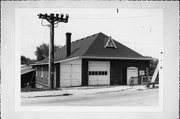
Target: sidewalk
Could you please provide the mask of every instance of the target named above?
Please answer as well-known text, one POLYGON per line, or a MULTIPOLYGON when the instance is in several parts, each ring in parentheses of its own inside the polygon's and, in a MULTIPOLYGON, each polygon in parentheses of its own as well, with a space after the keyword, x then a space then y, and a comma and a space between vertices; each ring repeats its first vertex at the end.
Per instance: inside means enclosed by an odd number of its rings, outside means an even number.
POLYGON ((27 98, 38 97, 42 97, 59 96, 76 95, 86 95, 95 94, 111 92, 117 92, 127 90, 143 90, 147 89, 144 87, 146 86, 140 85, 136 86, 132 86, 134 87, 132 88, 129 86, 90 86, 76 87, 60 88, 59 90, 47 91, 42 91, 26 92, 22 92, 21 95, 22 98, 27 98))

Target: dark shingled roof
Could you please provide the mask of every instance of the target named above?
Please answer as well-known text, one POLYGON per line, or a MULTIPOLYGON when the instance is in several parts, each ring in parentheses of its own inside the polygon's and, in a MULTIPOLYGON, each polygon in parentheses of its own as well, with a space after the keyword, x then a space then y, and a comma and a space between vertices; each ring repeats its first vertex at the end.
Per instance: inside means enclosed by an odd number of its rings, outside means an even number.
MULTIPOLYGON (((145 57, 129 48, 120 43, 115 40, 114 41, 115 45, 116 43, 117 48, 104 48, 105 45, 109 37, 101 32, 81 39, 75 41, 71 43, 71 53, 67 58, 66 55, 66 45, 62 47, 56 51, 54 56, 55 58, 55 62, 71 58, 79 56, 90 57, 111 57, 120 58, 124 58, 131 59, 129 58, 138 59, 145 58, 145 57)), ((34 63, 37 64, 48 63, 48 58, 41 61, 34 63)))

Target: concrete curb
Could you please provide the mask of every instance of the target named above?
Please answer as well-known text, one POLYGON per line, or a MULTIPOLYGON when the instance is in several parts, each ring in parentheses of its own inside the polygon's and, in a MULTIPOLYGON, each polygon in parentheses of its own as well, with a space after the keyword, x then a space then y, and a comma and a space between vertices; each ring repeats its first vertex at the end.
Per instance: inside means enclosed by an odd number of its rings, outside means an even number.
POLYGON ((58 91, 46 91, 32 92, 22 92, 21 94, 21 98, 26 98, 41 97, 45 97, 56 96, 71 95, 73 95, 68 93, 68 92, 60 90, 56 90, 58 91))
POLYGON ((60 90, 52 91, 46 91, 30 92, 22 92, 21 94, 21 98, 26 98, 41 97, 45 97, 58 96, 62 96, 77 95, 77 96, 80 95, 87 95, 98 94, 102 93, 117 92, 128 90, 146 90, 145 86, 134 86, 133 88, 128 86, 118 86, 116 87, 111 87, 93 88, 80 87, 76 88, 64 88, 60 90))

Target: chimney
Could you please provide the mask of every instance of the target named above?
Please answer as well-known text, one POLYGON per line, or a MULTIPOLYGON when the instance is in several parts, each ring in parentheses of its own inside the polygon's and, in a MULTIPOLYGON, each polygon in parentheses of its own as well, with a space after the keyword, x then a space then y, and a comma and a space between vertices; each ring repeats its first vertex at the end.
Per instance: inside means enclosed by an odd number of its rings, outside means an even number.
POLYGON ((71 33, 67 32, 66 35, 66 50, 67 52, 66 57, 68 57, 71 53, 71 33))

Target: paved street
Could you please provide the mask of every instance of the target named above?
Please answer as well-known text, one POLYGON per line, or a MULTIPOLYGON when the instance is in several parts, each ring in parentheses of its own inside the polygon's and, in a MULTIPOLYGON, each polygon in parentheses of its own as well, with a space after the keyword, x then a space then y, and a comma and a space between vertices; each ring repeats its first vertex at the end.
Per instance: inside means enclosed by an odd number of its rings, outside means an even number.
POLYGON ((81 95, 76 95, 60 96, 42 97, 24 98, 22 98, 22 105, 37 106, 49 106, 47 105, 54 106, 96 106, 154 106, 158 105, 158 88, 154 89, 142 90, 136 90, 132 89, 124 91, 106 92, 97 94, 81 95))

